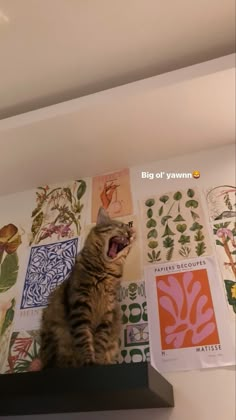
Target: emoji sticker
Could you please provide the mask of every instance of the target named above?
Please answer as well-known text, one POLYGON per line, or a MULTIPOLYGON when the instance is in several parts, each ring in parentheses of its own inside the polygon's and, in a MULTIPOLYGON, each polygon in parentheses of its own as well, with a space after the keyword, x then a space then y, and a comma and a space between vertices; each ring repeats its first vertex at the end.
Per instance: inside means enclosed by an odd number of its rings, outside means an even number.
POLYGON ((196 170, 194 172, 193 170, 192 176, 196 179, 200 178, 200 171, 196 170))

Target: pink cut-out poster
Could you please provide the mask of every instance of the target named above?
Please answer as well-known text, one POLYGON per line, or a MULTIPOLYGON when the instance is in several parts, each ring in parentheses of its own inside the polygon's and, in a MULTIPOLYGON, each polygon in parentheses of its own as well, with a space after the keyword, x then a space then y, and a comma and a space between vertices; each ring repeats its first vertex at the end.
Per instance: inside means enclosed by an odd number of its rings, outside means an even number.
POLYGON ((193 347, 197 346, 220 344, 217 326, 207 273, 206 269, 191 271, 157 276, 156 280, 159 314, 161 339, 162 343, 162 350, 178 348, 193 347))
POLYGON ((235 347, 228 317, 227 306, 225 301, 215 260, 213 257, 204 257, 185 261, 160 264, 145 268, 145 284, 147 296, 147 302, 149 326, 150 354, 152 366, 161 372, 207 368, 235 365, 235 347))

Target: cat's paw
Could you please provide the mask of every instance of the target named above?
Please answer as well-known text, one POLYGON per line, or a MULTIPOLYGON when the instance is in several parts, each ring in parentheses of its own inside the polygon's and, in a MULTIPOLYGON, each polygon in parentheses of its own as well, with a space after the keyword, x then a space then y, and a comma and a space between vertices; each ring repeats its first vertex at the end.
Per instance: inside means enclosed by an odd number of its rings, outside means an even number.
POLYGON ((91 366, 95 364, 96 363, 94 355, 88 355, 83 359, 82 364, 85 366, 91 366))

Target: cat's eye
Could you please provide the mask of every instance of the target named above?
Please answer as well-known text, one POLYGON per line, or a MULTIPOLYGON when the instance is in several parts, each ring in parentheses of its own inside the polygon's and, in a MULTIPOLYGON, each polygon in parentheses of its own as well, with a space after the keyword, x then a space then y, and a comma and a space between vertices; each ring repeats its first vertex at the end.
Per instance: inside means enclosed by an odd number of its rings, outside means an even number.
POLYGON ((123 225, 123 227, 127 227, 132 228, 133 226, 133 221, 131 221, 123 225))

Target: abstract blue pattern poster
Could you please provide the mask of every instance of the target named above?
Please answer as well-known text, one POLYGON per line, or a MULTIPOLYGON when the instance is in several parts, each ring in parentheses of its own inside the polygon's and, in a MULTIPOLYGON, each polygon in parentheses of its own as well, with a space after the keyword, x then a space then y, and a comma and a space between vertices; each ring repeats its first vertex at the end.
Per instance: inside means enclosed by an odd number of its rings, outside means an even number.
POLYGON ((22 281, 22 285, 21 298, 18 304, 16 321, 14 327, 15 331, 26 330, 37 330, 40 325, 40 321, 43 308, 47 306, 49 296, 53 290, 68 278, 74 265, 75 260, 80 248, 80 238, 75 238, 56 243, 31 247, 28 259, 28 263, 25 275, 22 281))

